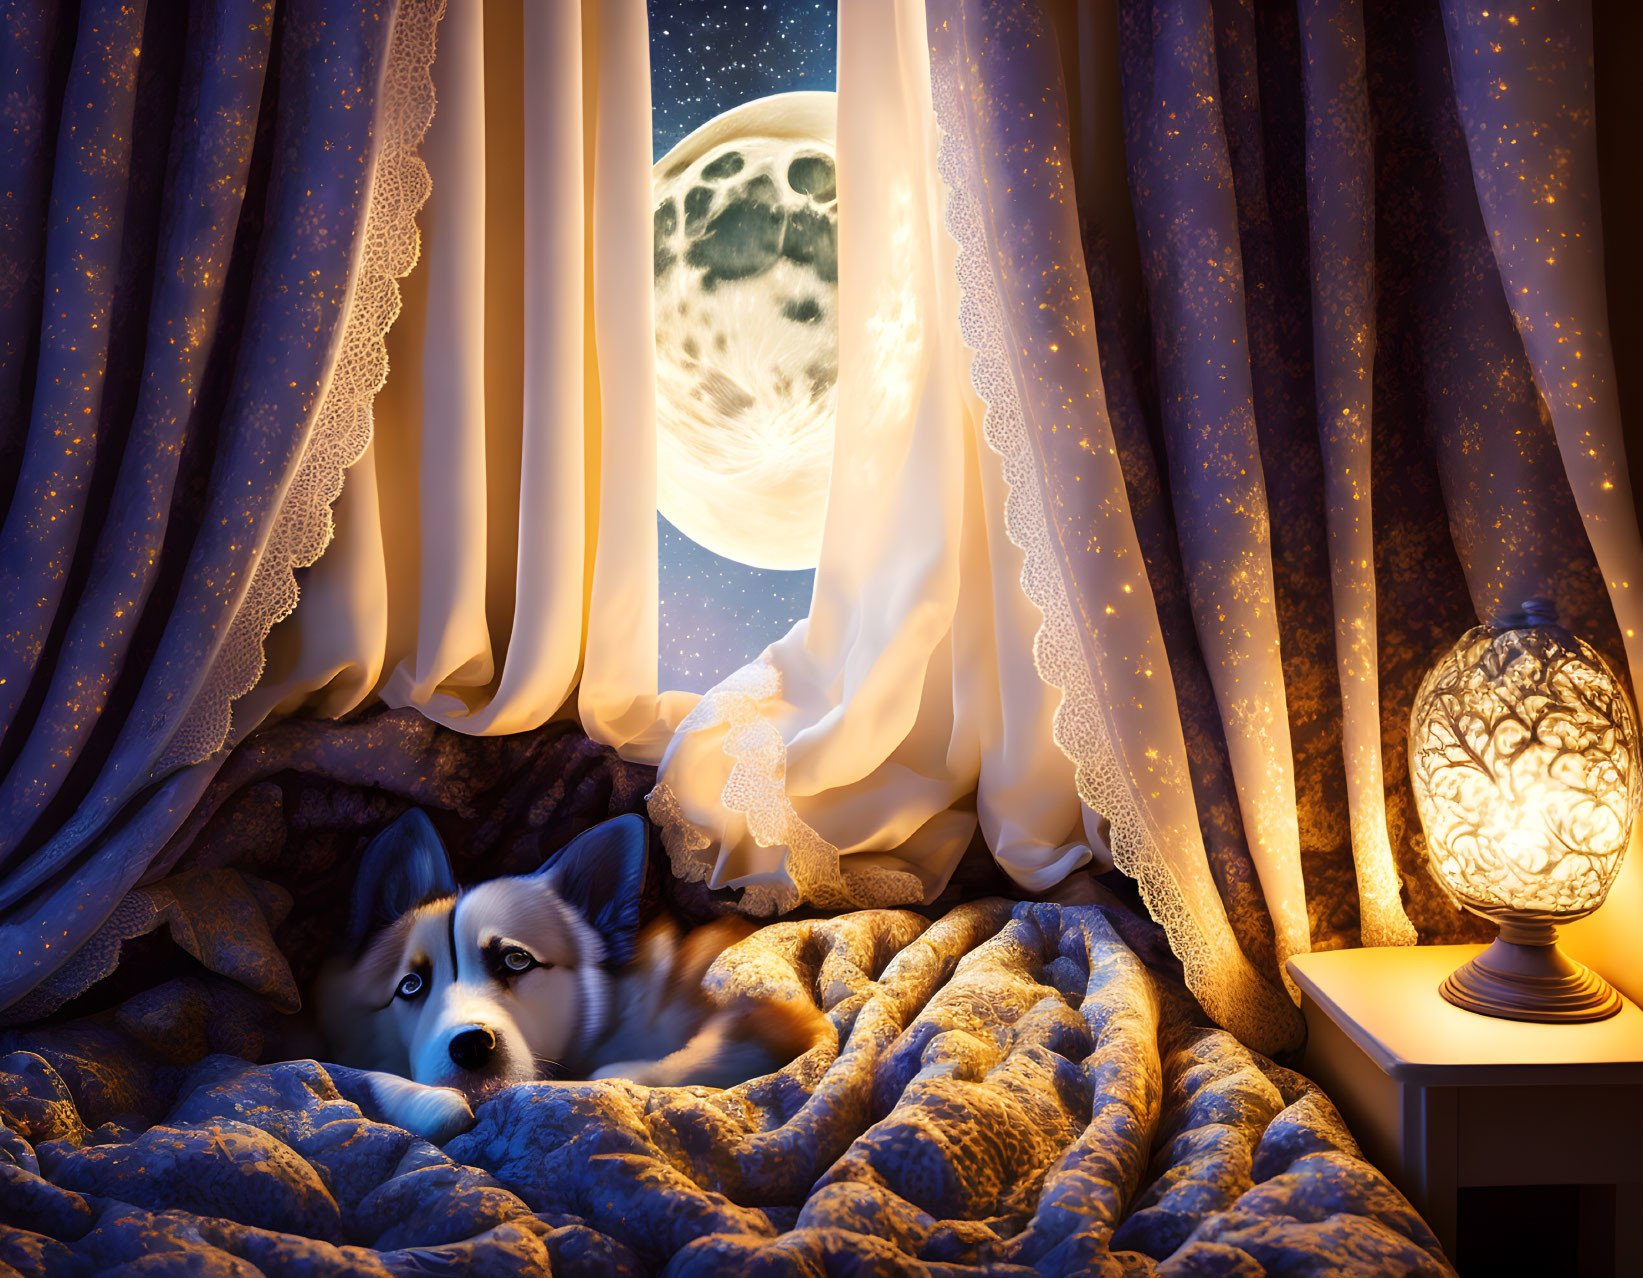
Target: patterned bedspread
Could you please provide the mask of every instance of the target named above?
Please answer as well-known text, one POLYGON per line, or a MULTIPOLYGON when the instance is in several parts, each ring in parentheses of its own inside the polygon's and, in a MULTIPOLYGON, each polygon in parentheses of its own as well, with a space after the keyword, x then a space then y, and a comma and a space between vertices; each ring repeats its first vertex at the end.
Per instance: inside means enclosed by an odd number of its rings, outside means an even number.
MULTIPOLYGON (((910 912, 877 911, 767 926, 719 960, 709 984, 815 998, 838 1034, 777 1073, 731 1090, 649 1089, 624 1082, 527 1084, 478 1108, 476 1125, 441 1150, 379 1120, 353 1071, 307 1060, 260 1064, 176 1041, 177 1001, 213 996, 181 979, 155 992, 160 1010, 137 1008, 70 1027, 9 1035, 0 1068, 0 1273, 130 1273, 571 1274, 1452 1274, 1430 1230, 1385 1178, 1365 1161, 1328 1100, 1313 1084, 1208 1026, 1167 968, 1150 925, 1113 909, 985 901, 959 906, 932 923, 910 912)), ((233 1008, 206 1009, 210 1043, 222 1043, 233 1008)))

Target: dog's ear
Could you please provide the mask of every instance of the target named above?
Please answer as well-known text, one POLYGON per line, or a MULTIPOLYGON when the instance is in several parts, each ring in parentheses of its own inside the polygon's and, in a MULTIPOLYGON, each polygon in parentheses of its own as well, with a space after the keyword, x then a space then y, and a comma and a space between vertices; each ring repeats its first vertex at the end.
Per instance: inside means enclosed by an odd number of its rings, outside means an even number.
POLYGON ((640 922, 640 902, 647 859, 648 830, 643 819, 635 814, 626 814, 607 821, 579 835, 537 871, 546 878, 560 897, 578 911, 605 941, 607 962, 619 966, 631 961, 640 922))
POLYGON ((421 899, 437 893, 456 894, 457 888, 447 853, 428 816, 420 809, 410 809, 375 837, 366 848, 354 885, 347 939, 349 952, 357 954, 375 931, 401 916, 421 899))

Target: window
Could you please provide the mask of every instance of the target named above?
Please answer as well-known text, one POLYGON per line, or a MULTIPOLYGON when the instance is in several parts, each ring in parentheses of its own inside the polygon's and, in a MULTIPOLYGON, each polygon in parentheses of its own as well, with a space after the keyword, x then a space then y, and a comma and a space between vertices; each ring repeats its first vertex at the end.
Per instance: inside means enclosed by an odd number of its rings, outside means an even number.
POLYGON ((834 5, 740 0, 653 0, 649 3, 655 173, 655 280, 658 404, 659 688, 701 692, 753 658, 808 613, 831 463, 836 376, 836 194, 831 151, 836 28, 834 5))

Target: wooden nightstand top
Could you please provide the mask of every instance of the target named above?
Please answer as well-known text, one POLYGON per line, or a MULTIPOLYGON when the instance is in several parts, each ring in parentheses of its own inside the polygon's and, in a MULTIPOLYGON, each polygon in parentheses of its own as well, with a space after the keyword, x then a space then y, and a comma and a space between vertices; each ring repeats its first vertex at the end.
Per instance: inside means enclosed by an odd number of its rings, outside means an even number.
POLYGON ((1438 988, 1447 974, 1482 950, 1480 945, 1365 948, 1312 953, 1290 959, 1288 969, 1305 996, 1318 1005, 1387 1075, 1399 1081, 1426 1086, 1482 1085, 1643 1084, 1643 1011, 1626 999, 1620 1012, 1606 1021, 1569 1025, 1547 1025, 1484 1017, 1455 1007, 1442 999, 1438 988))

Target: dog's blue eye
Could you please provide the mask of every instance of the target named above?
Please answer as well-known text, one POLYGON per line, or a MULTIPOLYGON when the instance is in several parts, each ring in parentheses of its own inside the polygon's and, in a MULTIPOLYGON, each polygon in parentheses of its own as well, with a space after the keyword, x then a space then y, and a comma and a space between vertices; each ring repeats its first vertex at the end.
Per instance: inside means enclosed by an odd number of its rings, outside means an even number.
POLYGON ((526 952, 517 948, 506 951, 503 956, 503 963, 505 967, 514 972, 522 972, 535 965, 535 960, 526 952))
POLYGON ((423 979, 421 975, 416 973, 411 973, 403 977, 397 988, 396 995, 406 998, 412 998, 419 994, 423 987, 423 979))

